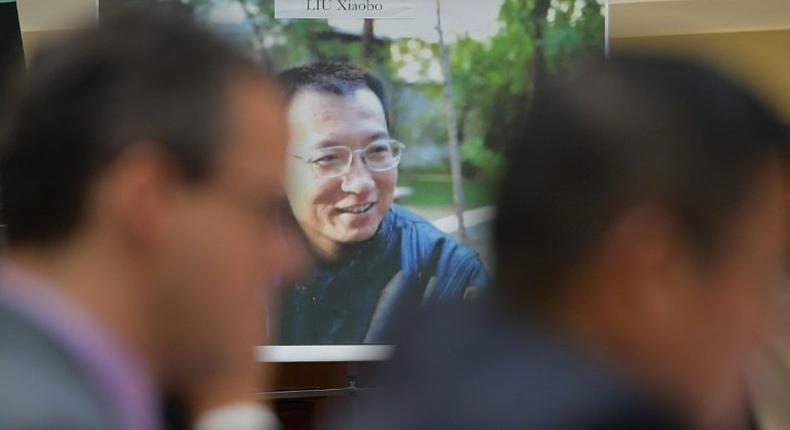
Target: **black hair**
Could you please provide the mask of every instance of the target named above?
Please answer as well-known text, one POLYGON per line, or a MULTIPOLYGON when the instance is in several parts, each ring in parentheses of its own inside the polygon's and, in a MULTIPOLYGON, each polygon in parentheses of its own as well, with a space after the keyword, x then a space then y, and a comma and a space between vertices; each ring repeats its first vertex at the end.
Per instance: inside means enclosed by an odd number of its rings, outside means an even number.
POLYGON ((64 239, 82 219, 87 192, 101 171, 109 166, 121 151, 135 143, 144 141, 160 145, 185 179, 197 183, 212 173, 212 165, 224 137, 227 105, 227 87, 233 79, 243 74, 266 76, 264 72, 237 48, 182 14, 128 9, 103 19, 97 26, 85 29, 61 42, 42 49, 34 58, 26 76, 21 79, 18 96, 12 104, 0 137, 0 178, 2 213, 9 245, 28 242, 49 243, 64 239))
POLYGON ((681 59, 616 55, 604 63, 588 64, 574 80, 552 83, 537 94, 519 138, 511 142, 506 171, 499 195, 499 206, 494 235, 500 289, 520 297, 529 296, 536 302, 556 296, 563 277, 598 244, 607 229, 625 209, 641 203, 656 204, 673 217, 693 246, 704 255, 714 252, 725 225, 747 198, 768 161, 788 155, 787 128, 770 109, 739 83, 705 66, 681 59))
POLYGON ((366 88, 372 91, 380 101, 384 109, 385 117, 389 123, 389 116, 388 101, 384 84, 381 79, 368 70, 351 64, 332 62, 317 62, 281 71, 278 76, 281 84, 285 91, 288 101, 301 90, 305 89, 345 96, 353 91, 366 88))

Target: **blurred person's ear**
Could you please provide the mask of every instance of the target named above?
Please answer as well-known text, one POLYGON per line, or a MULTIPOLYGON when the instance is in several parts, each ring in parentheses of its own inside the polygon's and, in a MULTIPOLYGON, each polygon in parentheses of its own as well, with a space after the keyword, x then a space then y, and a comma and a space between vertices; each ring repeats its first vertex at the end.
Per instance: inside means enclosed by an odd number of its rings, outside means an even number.
POLYGON ((673 310, 672 286, 685 284, 691 254, 677 224, 667 212, 659 208, 647 206, 632 208, 619 218, 607 236, 603 250, 604 266, 609 272, 609 279, 614 280, 620 279, 622 282, 612 282, 613 292, 623 299, 628 301, 628 308, 640 313, 644 313, 658 317, 673 310))
POLYGON ((168 215, 168 211, 177 201, 177 192, 182 181, 171 158, 153 143, 141 143, 129 146, 107 170, 98 183, 97 198, 93 199, 96 205, 104 205, 104 209, 91 212, 107 214, 105 221, 131 245, 145 249, 149 249, 158 245, 175 219, 168 215))
POLYGON ((590 270, 583 274, 596 281, 586 284, 597 290, 586 297, 595 297, 598 318, 605 322, 608 331, 628 342, 638 343, 639 338, 667 338, 677 324, 683 321, 681 314, 692 285, 696 285, 693 255, 676 223, 667 212, 651 205, 631 208, 618 217, 608 230, 600 244, 588 260, 590 270))

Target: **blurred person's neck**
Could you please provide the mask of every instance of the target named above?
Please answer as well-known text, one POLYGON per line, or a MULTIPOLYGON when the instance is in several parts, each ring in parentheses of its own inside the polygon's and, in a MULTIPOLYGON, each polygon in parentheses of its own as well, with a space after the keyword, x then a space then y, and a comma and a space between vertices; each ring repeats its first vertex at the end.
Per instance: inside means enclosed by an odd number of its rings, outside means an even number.
POLYGON ((564 336, 577 345, 594 360, 618 372, 643 395, 645 401, 654 402, 655 406, 667 408, 673 415, 690 423, 696 420, 697 404, 687 396, 690 384, 696 383, 693 375, 683 375, 683 363, 673 363, 672 354, 664 354, 660 346, 652 344, 650 332, 628 318, 629 312, 613 309, 618 304, 594 282, 589 281, 576 288, 571 288, 546 315, 551 324, 564 336))
POLYGON ((119 342, 122 347, 151 372, 153 378, 158 379, 162 372, 155 332, 155 324, 147 314, 144 295, 145 269, 137 266, 132 258, 123 255, 123 251, 110 240, 74 236, 63 242, 52 245, 24 245, 10 246, 6 256, 8 260, 19 267, 51 282, 76 305, 119 342))

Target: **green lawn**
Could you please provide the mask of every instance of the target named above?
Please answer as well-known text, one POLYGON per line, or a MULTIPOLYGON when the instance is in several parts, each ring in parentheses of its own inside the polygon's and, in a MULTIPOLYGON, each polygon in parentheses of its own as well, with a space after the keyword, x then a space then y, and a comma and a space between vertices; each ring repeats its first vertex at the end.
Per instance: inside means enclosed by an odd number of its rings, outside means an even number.
MULTIPOLYGON (((453 206, 451 176, 445 173, 401 172, 398 186, 412 188, 413 194, 400 200, 400 203, 406 206, 439 207, 453 206)), ((479 179, 475 180, 464 180, 464 193, 465 205, 468 209, 493 204, 495 199, 495 182, 490 179, 479 179)))

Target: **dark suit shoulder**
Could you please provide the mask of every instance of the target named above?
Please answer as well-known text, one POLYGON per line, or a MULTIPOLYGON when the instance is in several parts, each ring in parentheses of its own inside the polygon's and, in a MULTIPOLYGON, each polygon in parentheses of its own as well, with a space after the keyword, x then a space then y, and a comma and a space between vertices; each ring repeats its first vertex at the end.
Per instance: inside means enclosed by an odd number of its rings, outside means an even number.
POLYGON ((398 429, 512 429, 571 430, 616 429, 635 428, 646 429, 681 428, 662 424, 663 416, 656 412, 612 372, 585 359, 573 348, 538 328, 515 323, 491 310, 465 305, 455 305, 429 310, 400 346, 385 376, 381 392, 359 428, 398 429))

